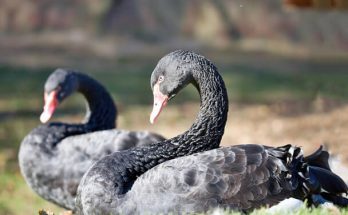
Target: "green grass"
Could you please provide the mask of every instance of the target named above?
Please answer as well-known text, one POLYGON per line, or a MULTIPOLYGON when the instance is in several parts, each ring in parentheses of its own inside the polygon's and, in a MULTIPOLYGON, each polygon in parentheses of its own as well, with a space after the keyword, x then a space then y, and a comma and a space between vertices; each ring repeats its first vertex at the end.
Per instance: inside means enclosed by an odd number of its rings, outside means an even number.
MULTIPOLYGON (((33 128, 39 124, 38 117, 42 107, 43 84, 48 75, 52 72, 54 68, 33 69, 0 65, 0 214, 26 214, 30 211, 34 213, 41 208, 51 209, 57 212, 61 210, 42 200, 27 187, 19 172, 17 161, 17 154, 19 145, 24 136, 33 128)), ((336 100, 348 101, 348 73, 340 72, 332 72, 327 69, 313 71, 309 68, 302 71, 285 72, 268 69, 255 69, 248 65, 235 65, 226 64, 218 66, 225 81, 229 94, 230 102, 251 103, 262 103, 275 102, 281 100, 299 100, 312 101, 319 95, 336 100)), ((151 105, 152 101, 152 95, 149 84, 150 75, 155 65, 149 63, 135 66, 131 61, 120 64, 115 71, 108 70, 92 71, 86 71, 92 76, 101 82, 112 94, 121 112, 129 107, 140 107, 151 105)), ((58 109, 57 116, 80 113, 84 108, 84 100, 79 96, 73 96, 58 109)), ((199 97, 192 86, 186 90, 171 103, 179 105, 187 101, 199 102, 199 97)), ((326 214, 325 210, 316 210, 310 211, 303 209, 295 214, 326 214)), ((262 212, 254 212, 261 215, 262 212)))
MULTIPOLYGON (((263 69, 256 70, 246 65, 232 66, 234 65, 221 65, 220 71, 226 83, 230 100, 242 102, 270 102, 281 99, 313 99, 318 94, 336 99, 348 99, 348 73, 343 72, 319 71, 307 71, 281 72, 263 69)), ((13 111, 22 110, 28 110, 28 105, 32 108, 37 108, 42 102, 43 84, 48 75, 54 70, 53 68, 39 69, 16 68, 5 66, 0 66, 0 111, 5 111, 9 109, 13 111)), ((118 104, 125 105, 151 104, 152 96, 149 83, 150 75, 154 65, 145 65, 141 67, 135 67, 130 64, 118 66, 116 71, 88 71, 86 72, 104 84, 113 95, 118 104)), ((175 102, 181 103, 190 99, 194 99, 198 102, 198 97, 195 91, 192 89, 184 92, 175 102)))
MULTIPOLYGON (((303 206, 298 209, 294 211, 279 211, 272 213, 268 212, 266 208, 256 210, 250 213, 250 215, 262 215, 266 214, 273 215, 325 215, 332 214, 330 215, 343 214, 348 214, 348 211, 345 209, 340 209, 336 208, 332 209, 324 208, 320 207, 316 208, 310 208, 303 206)), ((229 211, 224 211, 223 214, 228 215, 240 215, 241 213, 229 211)))
MULTIPOLYGON (((333 214, 331 215, 338 214, 348 214, 348 211, 345 209, 332 209, 317 207, 319 208, 310 208, 303 206, 294 212, 295 211, 281 211, 274 213, 271 214, 276 215, 310 215, 308 214, 315 215, 324 215, 333 214)), ((251 215, 258 215, 269 214, 266 209, 259 209, 261 210, 257 210, 251 213, 251 215)))
POLYGON ((37 214, 37 212, 40 208, 44 208, 48 210, 55 211, 63 211, 55 206, 36 196, 28 187, 23 181, 22 176, 18 173, 3 173, 0 178, 0 187, 2 188, 0 192, 0 214, 4 215, 9 214, 37 214))

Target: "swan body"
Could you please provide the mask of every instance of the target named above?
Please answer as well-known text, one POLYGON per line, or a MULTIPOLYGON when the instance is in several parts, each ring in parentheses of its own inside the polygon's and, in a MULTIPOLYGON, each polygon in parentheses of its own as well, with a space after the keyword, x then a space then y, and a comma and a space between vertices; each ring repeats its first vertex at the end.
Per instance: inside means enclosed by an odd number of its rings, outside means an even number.
POLYGON ((84 94, 89 104, 87 114, 85 119, 86 123, 78 124, 71 124, 56 122, 49 123, 41 125, 31 131, 22 141, 19 152, 19 163, 22 174, 30 187, 43 198, 67 209, 73 210, 77 187, 83 175, 94 162, 107 155, 113 152, 123 150, 142 145, 145 145, 165 139, 159 135, 148 132, 137 132, 115 129, 116 108, 108 92, 96 81, 84 74, 74 71, 62 69, 58 69, 48 78, 45 88, 45 105, 44 112, 41 116, 41 121, 47 121, 53 113, 54 109, 57 105, 58 99, 61 101, 72 93, 77 90, 84 94), (84 86, 76 86, 81 84, 85 82, 84 86))
POLYGON ((197 119, 188 131, 171 139, 146 146, 113 153, 96 162, 85 174, 79 185, 76 201, 77 214, 166 214, 170 213, 179 214, 204 212, 217 207, 227 208, 242 211, 248 211, 262 206, 273 205, 287 198, 292 197, 303 200, 307 199, 312 204, 320 204, 326 201, 332 201, 338 204, 347 205, 348 201, 340 195, 347 192, 347 186, 338 176, 331 172, 328 162, 328 153, 320 149, 306 158, 299 147, 288 145, 280 147, 270 147, 254 144, 218 148, 223 134, 228 112, 228 100, 224 83, 215 66, 207 59, 192 52, 180 51, 175 51, 162 58, 151 75, 151 84, 154 95, 154 105, 149 122, 155 122, 163 108, 182 88, 191 83, 197 88, 201 96, 201 104, 197 119))
POLYGON ((168 213, 181 213, 204 212, 218 207, 245 210, 252 208, 256 208, 262 205, 277 203, 291 192, 291 188, 285 179, 279 177, 286 168, 284 164, 279 165, 279 161, 271 155, 269 151, 262 146, 258 145, 241 145, 230 147, 216 149, 179 158, 165 162, 155 167, 136 180, 132 188, 127 194, 125 198, 128 200, 125 206, 127 212, 139 214, 144 211, 151 214, 168 213), (150 181, 153 186, 147 186, 150 181), (269 186, 274 187, 270 192, 269 186))

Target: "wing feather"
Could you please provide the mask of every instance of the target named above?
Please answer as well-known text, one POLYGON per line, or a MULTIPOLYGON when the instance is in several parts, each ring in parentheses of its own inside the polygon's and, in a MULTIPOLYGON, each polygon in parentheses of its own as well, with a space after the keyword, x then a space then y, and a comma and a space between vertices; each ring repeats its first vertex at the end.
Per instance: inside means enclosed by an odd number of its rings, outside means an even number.
POLYGON ((283 189, 283 183, 287 182, 279 180, 279 175, 283 174, 281 165, 263 146, 257 145, 242 145, 230 147, 222 148, 175 159, 161 164, 150 170, 137 179, 132 188, 127 194, 127 201, 133 203, 125 204, 125 207, 132 207, 140 212, 148 211, 150 213, 163 212, 168 211, 182 213, 194 211, 196 212, 205 211, 217 205, 224 207, 248 209, 255 208, 267 204, 271 205, 276 203, 285 195, 290 195, 288 191, 283 189), (162 205, 154 204, 161 201, 162 205), (147 207, 151 204, 151 208, 147 207))

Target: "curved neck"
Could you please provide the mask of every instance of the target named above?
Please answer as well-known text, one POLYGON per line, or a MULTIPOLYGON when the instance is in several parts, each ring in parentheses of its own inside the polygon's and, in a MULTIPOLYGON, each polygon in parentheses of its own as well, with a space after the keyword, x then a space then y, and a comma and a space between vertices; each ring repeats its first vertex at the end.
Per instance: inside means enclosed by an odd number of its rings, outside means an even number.
POLYGON ((129 190, 136 177, 144 173, 144 172, 165 161, 199 152, 213 149, 219 147, 220 142, 224 132, 224 128, 226 123, 228 110, 228 101, 226 89, 222 78, 213 64, 206 60, 206 62, 200 62, 198 69, 192 69, 193 83, 197 88, 201 94, 201 104, 197 119, 188 131, 180 135, 168 140, 150 145, 151 146, 138 148, 128 151, 117 153, 114 159, 123 161, 132 164, 124 169, 119 170, 128 172, 130 176, 126 179, 119 177, 124 174, 117 173, 120 176, 115 176, 123 186, 118 186, 118 194, 123 194, 129 190))
POLYGON ((193 142, 189 140, 190 145, 194 143, 207 150, 218 147, 224 132, 225 125, 227 120, 228 108, 228 98, 226 88, 223 80, 216 68, 212 63, 207 60, 200 64, 198 69, 193 69, 192 73, 194 80, 193 84, 194 84, 200 93, 201 103, 199 112, 197 118, 192 126, 185 134, 190 136, 194 135, 199 140, 193 142))
POLYGON ((115 121, 117 116, 117 112, 116 107, 110 95, 103 86, 93 79, 86 75, 80 73, 76 73, 77 78, 78 82, 78 91, 83 94, 87 101, 87 111, 85 119, 85 124, 82 125, 89 131, 94 131, 110 129, 115 128, 115 121))
POLYGON ((164 158, 168 160, 174 158, 212 149, 219 147, 220 142, 224 132, 224 128, 227 120, 228 108, 228 100, 226 88, 222 78, 214 65, 207 60, 206 60, 194 66, 191 70, 193 78, 193 83, 197 88, 200 93, 201 103, 198 115, 195 121, 189 130, 184 133, 166 141, 154 144, 147 148, 143 148, 145 154, 151 157, 151 155, 158 157, 161 162, 164 158))

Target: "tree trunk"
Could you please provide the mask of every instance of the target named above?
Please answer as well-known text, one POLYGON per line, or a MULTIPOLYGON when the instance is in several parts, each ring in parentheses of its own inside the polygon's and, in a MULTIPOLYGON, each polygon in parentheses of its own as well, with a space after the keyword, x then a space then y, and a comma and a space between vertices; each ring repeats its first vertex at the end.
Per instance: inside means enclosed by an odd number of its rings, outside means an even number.
POLYGON ((288 5, 299 7, 311 7, 312 5, 312 0, 285 0, 285 4, 288 5))
POLYGON ((348 9, 348 0, 336 0, 335 3, 336 3, 336 7, 339 9, 348 9))
POLYGON ((330 0, 312 0, 313 6, 314 8, 323 9, 328 9, 332 7, 333 5, 332 6, 332 1, 330 0))

